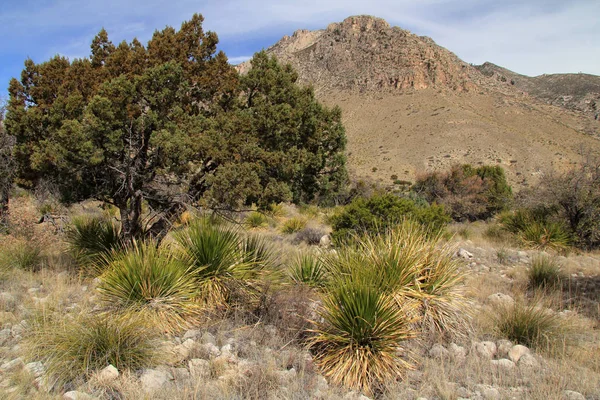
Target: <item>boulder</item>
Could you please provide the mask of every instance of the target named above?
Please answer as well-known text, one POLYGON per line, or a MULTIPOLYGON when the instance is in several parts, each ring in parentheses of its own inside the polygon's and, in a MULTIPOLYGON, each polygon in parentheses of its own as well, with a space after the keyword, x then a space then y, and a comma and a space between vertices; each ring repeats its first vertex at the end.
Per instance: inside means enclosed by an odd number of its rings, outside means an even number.
POLYGON ((487 297, 487 303, 495 307, 510 307, 514 305, 515 301, 512 297, 503 293, 496 293, 487 297))
POLYGON ((497 347, 495 343, 490 341, 485 341, 483 342, 474 342, 473 349, 474 353, 481 357, 491 359, 496 355, 497 351, 497 347))
POLYGON ((45 372, 45 368, 42 362, 32 362, 25 365, 25 370, 35 378, 42 376, 45 372))
POLYGON ((450 353, 443 345, 439 344, 435 344, 429 351, 429 356, 432 358, 440 359, 445 358, 449 358, 450 354, 450 353))
POLYGON ((510 351, 514 345, 511 341, 503 339, 504 340, 501 340, 497 341, 497 356, 503 358, 509 358, 508 356, 510 351))
POLYGON ((516 363, 526 354, 530 354, 530 350, 526 346, 520 345, 514 345, 510 350, 508 354, 509 359, 516 363))
POLYGON ((99 380, 100 380, 104 382, 110 382, 116 380, 119 376, 119 372, 116 367, 112 366, 114 365, 109 365, 100 371, 97 376, 99 380))
POLYGON ((463 248, 460 248, 457 252, 456 254, 457 256, 466 260, 469 260, 473 258, 473 254, 469 252, 463 248))
POLYGON ((566 400, 586 400, 584 396, 580 393, 575 391, 568 390, 565 390, 563 393, 563 399, 566 400))
POLYGON ((490 361, 491 365, 495 367, 500 370, 504 370, 507 371, 512 370, 517 367, 516 366, 514 362, 508 359, 501 359, 497 360, 492 360, 490 361))
POLYGON ((65 393, 64 392, 63 399, 66 400, 94 400, 95 398, 90 395, 83 392, 77 391, 70 391, 65 393))
POLYGON ((151 393, 159 390, 165 387, 173 378, 172 374, 166 371, 157 369, 145 369, 140 378, 140 381, 144 390, 148 393, 151 393))
POLYGON ((211 375, 210 366, 210 362, 206 360, 200 359, 192 359, 188 361, 188 366, 191 376, 199 378, 207 378, 211 375))

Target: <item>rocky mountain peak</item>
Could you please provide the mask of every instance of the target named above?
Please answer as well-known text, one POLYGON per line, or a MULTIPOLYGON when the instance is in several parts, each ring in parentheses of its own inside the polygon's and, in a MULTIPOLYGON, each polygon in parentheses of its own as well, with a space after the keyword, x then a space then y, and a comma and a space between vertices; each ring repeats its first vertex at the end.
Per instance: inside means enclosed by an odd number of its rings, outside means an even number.
MULTIPOLYGON (((471 67, 447 50, 437 45, 430 38, 418 36, 398 27, 392 27, 383 19, 370 16, 352 16, 339 23, 332 23, 326 29, 314 31, 298 30, 291 36, 286 36, 266 51, 283 61, 291 63, 298 72, 302 82, 313 84, 318 90, 339 89, 363 92, 374 91, 393 91, 416 90, 432 87, 462 91, 475 87, 469 77, 471 67)), ((242 73, 250 67, 246 64, 238 67, 242 73)))

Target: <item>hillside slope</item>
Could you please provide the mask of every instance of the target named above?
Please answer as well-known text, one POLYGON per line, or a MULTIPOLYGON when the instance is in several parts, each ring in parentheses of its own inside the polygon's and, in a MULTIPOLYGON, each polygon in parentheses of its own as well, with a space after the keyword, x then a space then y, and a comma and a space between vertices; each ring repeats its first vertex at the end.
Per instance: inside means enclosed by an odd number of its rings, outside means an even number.
MULTIPOLYGON (((517 186, 526 186, 537 180, 540 174, 555 169, 562 169, 578 161, 582 152, 600 152, 600 122, 577 108, 563 108, 530 94, 529 80, 523 78, 523 84, 512 84, 498 77, 499 73, 471 66, 428 38, 415 35, 374 17, 357 16, 329 25, 325 30, 311 31, 302 30, 284 38, 266 51, 291 64, 298 70, 300 82, 313 85, 320 99, 330 105, 338 105, 342 108, 348 137, 349 168, 354 178, 370 178, 391 185, 392 175, 411 182, 419 173, 446 168, 453 163, 498 164, 506 167, 510 181, 517 186)), ((241 73, 251 66, 247 63, 239 66, 241 73)))

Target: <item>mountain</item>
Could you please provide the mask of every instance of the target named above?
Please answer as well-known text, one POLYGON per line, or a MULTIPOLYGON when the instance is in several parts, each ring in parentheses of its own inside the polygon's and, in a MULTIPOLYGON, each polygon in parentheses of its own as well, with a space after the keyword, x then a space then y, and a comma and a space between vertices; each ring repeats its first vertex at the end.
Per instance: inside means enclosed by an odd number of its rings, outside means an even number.
MULTIPOLYGON (((568 168, 580 160, 582 152, 600 153, 600 123, 589 110, 595 107, 594 95, 596 88, 587 82, 596 82, 600 78, 589 75, 590 79, 577 81, 580 74, 529 78, 487 63, 482 66, 472 66, 430 39, 390 25, 382 19, 369 16, 354 16, 317 31, 298 30, 291 36, 285 36, 266 51, 284 62, 292 64, 298 72, 300 83, 313 85, 320 100, 329 105, 338 105, 342 108, 348 139, 348 162, 351 175, 356 179, 374 179, 390 186, 395 179, 413 181, 418 174, 428 171, 445 169, 454 163, 499 164, 504 167, 511 182, 518 187, 528 186, 549 171, 568 168)), ((242 74, 251 67, 248 62, 237 67, 242 74)))
POLYGON ((491 63, 487 62, 482 65, 476 67, 481 73, 506 84, 511 85, 546 103, 581 112, 596 120, 600 119, 600 76, 581 73, 575 74, 546 74, 534 77, 530 77, 516 73, 491 63))

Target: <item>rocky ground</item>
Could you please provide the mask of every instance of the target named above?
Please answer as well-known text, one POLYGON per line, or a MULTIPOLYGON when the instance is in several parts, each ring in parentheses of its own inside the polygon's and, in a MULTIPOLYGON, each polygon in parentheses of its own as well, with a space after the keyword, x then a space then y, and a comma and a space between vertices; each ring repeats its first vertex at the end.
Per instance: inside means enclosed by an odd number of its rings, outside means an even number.
MULTIPOLYGON (((314 307, 314 300, 305 292, 294 288, 274 298, 271 311, 249 325, 244 316, 235 313, 219 317, 174 336, 164 335, 159 346, 164 356, 160 363, 151 368, 128 372, 109 366, 93 373, 87 381, 66 390, 56 387, 45 373, 45 365, 23 349, 23 341, 31 326, 31 319, 41 312, 58 310, 66 315, 87 310, 94 311, 96 281, 82 278, 65 268, 64 260, 59 257, 51 260, 38 272, 18 271, 0 280, 0 397, 8 399, 354 399, 366 400, 367 396, 329 384, 313 364, 311 354, 300 344, 298 327, 314 307)), ((561 315, 576 327, 572 341, 557 353, 531 349, 504 339, 495 332, 492 321, 498 307, 511 304, 527 296, 524 274, 539 251, 519 248, 510 243, 491 240, 481 233, 487 224, 452 227, 457 234, 450 242, 456 249, 456 257, 462 260, 467 277, 465 290, 472 305, 472 323, 467 336, 444 341, 431 337, 412 342, 405 346, 403 355, 414 359, 417 368, 397 382, 389 382, 384 391, 373 397, 390 399, 600 399, 599 292, 600 256, 595 253, 556 255, 570 279, 552 303, 552 312, 561 315)), ((278 235, 274 242, 287 252, 294 241, 293 235, 278 235)))

